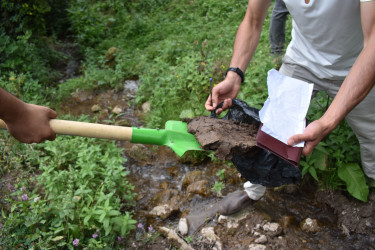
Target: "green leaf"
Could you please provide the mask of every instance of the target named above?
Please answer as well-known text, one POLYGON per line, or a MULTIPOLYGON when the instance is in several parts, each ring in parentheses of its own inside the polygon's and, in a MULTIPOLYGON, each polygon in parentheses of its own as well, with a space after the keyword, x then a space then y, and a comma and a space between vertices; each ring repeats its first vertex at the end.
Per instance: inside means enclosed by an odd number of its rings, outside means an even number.
POLYGON ((301 173, 302 171, 302 176, 304 176, 308 171, 310 167, 306 162, 301 161, 300 164, 302 167, 303 167, 301 173))
POLYGON ((55 236, 57 237, 50 239, 55 242, 63 239, 65 237, 63 236, 55 236))
POLYGON ((103 213, 100 215, 99 222, 103 222, 103 220, 104 220, 106 216, 106 212, 104 210, 103 213))
POLYGON ((184 118, 194 118, 195 116, 195 114, 193 110, 191 109, 185 109, 187 110, 182 110, 179 116, 179 118, 183 119, 184 118))
POLYGON ((313 178, 317 181, 319 181, 319 179, 317 175, 316 171, 314 167, 310 167, 308 170, 308 171, 313 178))
POLYGON ((87 215, 84 219, 84 223, 86 226, 88 222, 91 217, 91 214, 87 215))
POLYGON ((339 166, 338 170, 338 174, 339 178, 345 182, 347 187, 348 192, 354 197, 362 201, 366 202, 368 197, 369 192, 369 188, 366 184, 365 177, 362 170, 358 164, 344 164, 339 166))
POLYGON ((324 152, 317 150, 315 150, 312 155, 313 155, 313 157, 314 167, 318 169, 323 171, 327 169, 327 154, 324 152))
POLYGON ((113 210, 109 211, 108 215, 109 213, 109 216, 116 216, 122 214, 118 211, 116 210, 113 210))

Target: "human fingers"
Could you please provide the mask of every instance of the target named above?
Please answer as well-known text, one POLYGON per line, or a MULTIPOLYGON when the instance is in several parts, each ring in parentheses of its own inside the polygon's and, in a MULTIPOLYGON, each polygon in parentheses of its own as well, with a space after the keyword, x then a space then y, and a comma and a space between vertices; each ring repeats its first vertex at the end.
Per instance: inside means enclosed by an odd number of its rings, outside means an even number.
POLYGON ((211 111, 212 111, 216 108, 214 108, 212 104, 211 106, 211 96, 209 96, 205 104, 205 106, 206 110, 211 111))
POLYGON ((53 110, 52 109, 48 109, 48 118, 53 119, 55 119, 57 117, 57 113, 53 110))
MULTIPOLYGON (((48 126, 45 131, 46 131, 46 134, 44 138, 45 140, 49 140, 51 141, 55 140, 56 136, 56 134, 50 125, 49 120, 47 121, 48 125, 48 126)), ((47 118, 51 119, 55 119, 57 117, 57 113, 53 110, 49 108, 47 108, 47 118)))
POLYGON ((301 142, 305 142, 304 149, 303 147, 302 153, 303 155, 308 156, 312 152, 316 145, 314 142, 315 141, 309 141, 311 140, 309 136, 305 134, 296 134, 289 138, 287 142, 288 145, 293 146, 301 142))
POLYGON ((297 134, 290 137, 287 142, 289 146, 290 145, 293 146, 301 142, 305 141, 305 145, 303 150, 302 153, 306 156, 308 156, 324 137, 327 133, 322 123, 318 120, 316 120, 308 125, 305 130, 303 134, 297 134))
POLYGON ((29 121, 29 130, 34 131, 33 133, 32 142, 39 143, 45 140, 49 140, 51 141, 55 139, 56 138, 56 134, 50 125, 50 120, 55 118, 57 117, 57 113, 53 110, 47 107, 36 105, 30 104, 30 108, 33 112, 30 112, 29 121))
POLYGON ((225 110, 231 107, 232 105, 232 99, 228 98, 224 100, 222 109, 225 110))
POLYGON ((223 106, 221 108, 217 108, 216 113, 218 115, 224 111, 225 110, 231 107, 232 105, 232 99, 228 98, 230 99, 225 99, 223 102, 223 106))

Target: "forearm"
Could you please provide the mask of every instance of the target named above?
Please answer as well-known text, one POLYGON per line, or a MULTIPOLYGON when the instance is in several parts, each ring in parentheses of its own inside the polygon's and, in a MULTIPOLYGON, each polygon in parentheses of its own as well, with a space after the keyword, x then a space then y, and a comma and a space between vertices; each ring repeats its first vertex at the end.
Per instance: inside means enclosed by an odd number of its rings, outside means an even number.
POLYGON ((0 88, 0 118, 4 120, 6 122, 11 121, 20 116, 24 112, 26 112, 26 104, 22 101, 6 91, 4 89, 0 88))
POLYGON ((267 14, 267 10, 271 2, 267 0, 251 0, 248 4, 247 10, 245 16, 238 29, 236 36, 233 50, 233 54, 230 65, 232 67, 239 67, 244 73, 257 47, 262 29, 264 20, 267 14))

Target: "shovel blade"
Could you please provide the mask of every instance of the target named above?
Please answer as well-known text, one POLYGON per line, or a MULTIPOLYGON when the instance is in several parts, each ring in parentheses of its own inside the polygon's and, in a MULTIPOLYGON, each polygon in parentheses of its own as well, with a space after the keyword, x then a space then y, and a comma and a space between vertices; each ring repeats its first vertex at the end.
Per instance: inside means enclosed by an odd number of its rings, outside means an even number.
POLYGON ((164 145, 170 147, 175 153, 181 157, 185 152, 193 150, 202 150, 199 143, 193 134, 188 133, 187 128, 187 123, 179 121, 167 121, 165 125, 165 129, 153 129, 137 128, 133 128, 131 143, 136 143, 156 145, 164 145))

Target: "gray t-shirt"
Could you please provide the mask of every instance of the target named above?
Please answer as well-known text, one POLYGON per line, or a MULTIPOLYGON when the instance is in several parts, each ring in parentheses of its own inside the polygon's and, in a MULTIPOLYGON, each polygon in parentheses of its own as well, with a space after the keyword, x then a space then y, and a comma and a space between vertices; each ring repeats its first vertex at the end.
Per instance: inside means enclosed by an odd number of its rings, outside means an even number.
POLYGON ((356 0, 310 0, 307 5, 304 0, 284 0, 285 3, 293 19, 292 40, 287 49, 286 54, 298 64, 309 69, 315 75, 324 79, 337 80, 343 80, 346 76, 357 58, 363 47, 363 35, 360 16, 360 1, 356 0))

